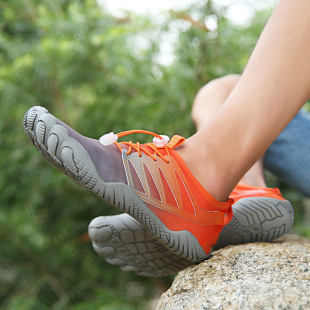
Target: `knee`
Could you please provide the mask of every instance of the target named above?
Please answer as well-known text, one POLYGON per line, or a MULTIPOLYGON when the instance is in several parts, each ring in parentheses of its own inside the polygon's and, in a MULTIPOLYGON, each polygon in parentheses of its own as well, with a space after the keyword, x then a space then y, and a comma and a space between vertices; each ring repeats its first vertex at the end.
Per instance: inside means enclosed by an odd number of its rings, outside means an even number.
POLYGON ((233 90, 240 78, 240 75, 234 74, 231 74, 212 80, 203 86, 198 92, 195 99, 195 102, 198 102, 207 100, 210 98, 215 98, 220 100, 225 99, 226 99, 231 92, 233 90))
POLYGON ((218 110, 220 106, 224 103, 226 99, 234 88, 238 81, 240 76, 235 74, 231 74, 220 78, 215 79, 208 83, 203 87, 199 91, 194 99, 194 103, 192 109, 192 117, 198 129, 206 121, 208 116, 209 116, 218 110))
POLYGON ((231 74, 212 80, 206 84, 203 88, 208 86, 217 87, 223 88, 231 92, 236 85, 240 78, 240 75, 236 74, 231 74))
POLYGON ((203 86, 199 91, 196 96, 195 101, 199 101, 204 100, 211 97, 222 97, 220 98, 227 97, 229 95, 236 85, 240 78, 240 75, 234 74, 231 74, 218 78, 212 80, 203 86))

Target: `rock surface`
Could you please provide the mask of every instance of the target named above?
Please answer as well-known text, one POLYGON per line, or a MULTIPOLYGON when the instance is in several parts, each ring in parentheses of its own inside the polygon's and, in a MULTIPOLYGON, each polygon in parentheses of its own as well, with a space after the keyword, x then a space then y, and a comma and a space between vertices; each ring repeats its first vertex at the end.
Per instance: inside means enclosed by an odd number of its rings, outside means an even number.
POLYGON ((284 237, 273 243, 256 243, 232 246, 216 251, 210 259, 199 264, 188 268, 179 273, 169 290, 162 295, 156 310, 176 310, 239 309, 310 309, 310 239, 293 236, 284 237))

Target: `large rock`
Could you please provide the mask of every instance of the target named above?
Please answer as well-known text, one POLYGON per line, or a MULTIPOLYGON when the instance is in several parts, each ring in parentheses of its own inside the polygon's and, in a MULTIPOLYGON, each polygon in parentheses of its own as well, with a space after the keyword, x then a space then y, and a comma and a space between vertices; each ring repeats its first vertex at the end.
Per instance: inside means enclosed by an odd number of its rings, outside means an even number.
POLYGON ((213 253, 210 259, 199 264, 188 268, 178 274, 169 290, 163 294, 156 310, 176 310, 181 309, 185 310, 208 309, 304 309, 310 309, 310 239, 292 236, 288 236, 275 243, 257 243, 226 247, 213 253))

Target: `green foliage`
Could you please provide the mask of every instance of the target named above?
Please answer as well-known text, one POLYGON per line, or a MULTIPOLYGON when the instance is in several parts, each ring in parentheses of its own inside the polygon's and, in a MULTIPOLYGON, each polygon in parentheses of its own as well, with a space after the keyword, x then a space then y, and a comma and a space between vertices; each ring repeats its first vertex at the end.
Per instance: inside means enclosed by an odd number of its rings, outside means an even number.
POLYGON ((45 0, 9 1, 0 0, 0 101, 0 170, 0 206, 0 307, 7 310, 30 309, 120 309, 124 310, 147 308, 147 301, 156 296, 169 285, 171 278, 160 280, 142 278, 122 271, 108 264, 93 251, 85 235, 89 223, 95 216, 113 214, 117 211, 67 178, 42 159, 23 134, 22 119, 27 109, 34 105, 42 105, 83 134, 96 138, 107 132, 139 128, 146 129, 169 135, 176 133, 186 136, 194 134, 194 127, 190 118, 190 109, 195 94, 203 84, 216 77, 229 73, 241 72, 268 16, 265 12, 258 13, 250 26, 236 28, 224 16, 224 9, 215 9, 211 3, 190 8, 185 14, 195 14, 201 21, 207 16, 217 16, 218 31, 210 33, 185 21, 177 19, 173 13, 161 24, 129 14, 127 19, 116 19, 98 7, 94 0, 76 1, 59 0, 49 1, 45 0), (187 26, 179 29, 179 39, 175 47, 175 61, 168 67, 157 62, 162 37, 176 22, 187 26), (147 44, 138 44, 142 37, 147 44))

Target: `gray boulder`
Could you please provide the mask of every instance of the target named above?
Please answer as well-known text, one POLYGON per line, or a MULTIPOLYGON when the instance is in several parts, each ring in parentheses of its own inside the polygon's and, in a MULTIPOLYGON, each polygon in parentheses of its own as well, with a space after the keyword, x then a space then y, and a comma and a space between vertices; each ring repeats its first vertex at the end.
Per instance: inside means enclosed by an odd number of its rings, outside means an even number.
POLYGON ((310 239, 294 236, 286 236, 276 242, 270 243, 256 243, 231 246, 214 252, 210 259, 199 264, 188 268, 179 273, 169 290, 162 295, 156 310, 177 310, 236 309, 240 310, 245 309, 310 309, 310 239))

